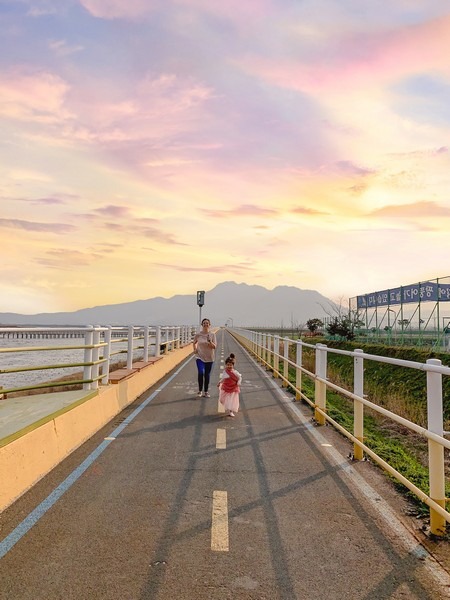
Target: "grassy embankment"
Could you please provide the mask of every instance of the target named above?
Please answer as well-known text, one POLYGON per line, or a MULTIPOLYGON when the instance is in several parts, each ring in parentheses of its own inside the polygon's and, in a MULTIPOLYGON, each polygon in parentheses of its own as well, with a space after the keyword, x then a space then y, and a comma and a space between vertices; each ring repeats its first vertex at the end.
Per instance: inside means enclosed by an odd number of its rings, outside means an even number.
MULTIPOLYGON (((427 440, 365 406, 364 435, 366 445, 398 471, 426 493, 429 493, 427 440)), ((415 369, 409 369, 384 363, 366 360, 364 375, 364 390, 369 400, 409 420, 426 427, 427 414, 426 391, 426 373, 415 369)), ((369 354, 382 355, 423 363, 430 358, 440 358, 443 364, 450 366, 450 355, 405 347, 388 347, 379 345, 332 341, 314 339, 320 343, 326 343, 328 347, 349 350, 360 348, 369 354)), ((328 379, 339 386, 349 390, 353 390, 353 357, 328 353, 328 379)), ((327 413, 348 431, 353 432, 353 401, 343 395, 327 390, 327 413)), ((443 377, 444 409, 444 428, 448 430, 450 426, 450 377, 443 377)), ((305 348, 303 352, 303 365, 307 370, 314 372, 315 359, 313 350, 305 348)), ((418 510, 426 514, 429 509, 401 484, 394 479, 395 485, 418 505, 418 510)), ((310 399, 314 399, 314 382, 306 376, 302 376, 302 392, 310 399)), ((295 370, 290 368, 290 381, 295 382, 295 370)), ((446 461, 447 473, 450 473, 448 452, 446 450, 446 461)), ((446 496, 450 497, 450 480, 448 478, 446 496)))

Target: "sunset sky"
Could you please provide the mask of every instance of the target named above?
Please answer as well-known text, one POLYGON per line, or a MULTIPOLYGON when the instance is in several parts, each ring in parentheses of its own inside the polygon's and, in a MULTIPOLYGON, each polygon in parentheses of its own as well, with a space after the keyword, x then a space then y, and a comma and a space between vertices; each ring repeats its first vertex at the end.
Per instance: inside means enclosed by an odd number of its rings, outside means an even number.
POLYGON ((67 0, 0 0, 0 231, 2 248, 0 310, 24 313, 71 311, 86 307, 209 290, 224 280, 261 285, 269 289, 282 284, 316 290, 334 300, 450 275, 450 3, 440 0, 67 0))

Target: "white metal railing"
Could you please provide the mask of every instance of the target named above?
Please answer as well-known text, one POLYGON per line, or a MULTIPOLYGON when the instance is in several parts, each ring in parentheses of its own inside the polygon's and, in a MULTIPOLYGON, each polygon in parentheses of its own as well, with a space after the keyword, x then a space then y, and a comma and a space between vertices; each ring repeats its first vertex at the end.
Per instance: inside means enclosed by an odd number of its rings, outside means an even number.
POLYGON ((9 342, 0 347, 0 376, 5 375, 12 376, 33 371, 40 372, 51 370, 82 368, 82 375, 78 380, 50 381, 0 387, 0 399, 12 393, 53 387, 82 385, 85 390, 98 389, 99 383, 107 385, 112 363, 122 355, 128 369, 131 369, 138 352, 142 361, 148 362, 149 358, 159 356, 191 343, 197 327, 189 325, 177 326, 130 326, 125 327, 99 326, 73 327, 48 327, 38 328, 13 327, 0 328, 0 341, 5 339, 9 342), (80 338, 80 342, 55 346, 10 346, 11 338, 16 339, 55 339, 80 338), (39 357, 48 352, 63 352, 83 354, 82 360, 72 360, 50 364, 40 364, 30 358, 32 352, 39 357), (14 356, 17 363, 5 365, 5 356, 14 356))
POLYGON ((450 440, 445 438, 450 432, 444 432, 443 393, 443 377, 450 377, 450 368, 442 365, 439 359, 429 359, 426 363, 422 363, 369 354, 360 349, 349 351, 329 348, 323 344, 313 344, 269 334, 242 329, 229 330, 258 360, 272 370, 275 377, 280 378, 284 387, 290 386, 295 390, 296 398, 305 400, 314 410, 315 419, 320 426, 328 421, 354 443, 354 458, 361 461, 364 452, 404 485, 430 508, 430 531, 435 535, 441 536, 445 534, 446 522, 450 523, 450 512, 446 510, 445 483, 445 462, 444 449, 450 449, 450 440), (364 442, 364 405, 415 432, 428 440, 429 495, 426 494, 374 452, 364 442), (368 400, 364 393, 364 364, 365 360, 392 364, 400 367, 426 371, 427 407, 427 428, 414 423, 368 400), (353 392, 333 383, 327 379, 327 353, 343 354, 353 358, 354 387, 353 392), (326 397, 327 389, 333 390, 353 401, 354 411, 354 421, 353 432, 349 432, 327 414, 326 397), (303 365, 303 348, 313 349, 315 356, 315 372, 308 371, 303 365), (302 391, 302 374, 314 381, 314 399, 308 398, 302 391), (295 381, 289 380, 289 367, 295 368, 295 381), (289 348, 295 347, 295 360, 290 359, 289 348), (283 341, 283 355, 280 354, 280 341, 283 341))

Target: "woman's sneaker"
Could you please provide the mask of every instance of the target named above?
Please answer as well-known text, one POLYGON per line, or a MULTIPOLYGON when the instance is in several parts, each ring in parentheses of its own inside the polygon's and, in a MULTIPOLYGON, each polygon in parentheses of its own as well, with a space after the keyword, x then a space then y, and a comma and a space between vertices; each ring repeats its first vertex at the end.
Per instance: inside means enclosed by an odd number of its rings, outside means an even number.
POLYGON ((208 392, 204 392, 203 395, 204 397, 208 397, 208 398, 210 397, 210 393, 208 392))
POLYGON ((197 397, 201 397, 202 395, 202 391, 200 391, 197 393, 197 397))

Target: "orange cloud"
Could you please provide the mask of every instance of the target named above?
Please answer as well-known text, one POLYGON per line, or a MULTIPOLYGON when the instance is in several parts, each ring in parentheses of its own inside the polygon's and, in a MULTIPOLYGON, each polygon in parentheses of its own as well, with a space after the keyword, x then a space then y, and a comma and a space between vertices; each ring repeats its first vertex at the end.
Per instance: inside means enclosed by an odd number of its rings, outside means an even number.
POLYGON ((402 205, 389 205, 375 210, 370 213, 371 216, 401 218, 410 217, 450 217, 450 208, 444 207, 432 201, 424 201, 402 205))
POLYGON ((244 204, 232 209, 223 210, 221 209, 213 210, 215 209, 200 209, 206 215, 213 218, 233 217, 246 216, 273 216, 279 214, 279 211, 268 209, 251 204, 244 204))

